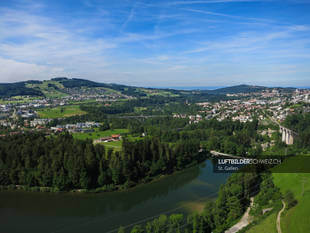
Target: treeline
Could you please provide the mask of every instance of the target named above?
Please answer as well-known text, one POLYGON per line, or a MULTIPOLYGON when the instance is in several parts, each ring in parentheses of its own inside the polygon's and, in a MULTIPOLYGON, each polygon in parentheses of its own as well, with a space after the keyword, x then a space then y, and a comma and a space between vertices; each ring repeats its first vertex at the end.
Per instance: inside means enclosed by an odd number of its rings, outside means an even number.
POLYGON ((135 141, 131 141, 124 139, 121 152, 111 150, 107 150, 101 145, 93 145, 91 140, 82 141, 73 139, 72 135, 66 134, 47 137, 41 134, 23 134, 21 135, 9 136, 0 138, 0 186, 17 185, 53 187, 59 190, 86 189, 92 189, 99 188, 102 190, 111 190, 127 188, 141 182, 146 182, 160 174, 169 174, 176 170, 180 170, 192 163, 197 163, 205 159, 205 155, 197 153, 200 145, 197 139, 181 141, 173 145, 161 142, 157 137, 147 137, 143 140, 135 141))
POLYGON ((194 138, 198 139, 207 150, 216 150, 230 154, 246 155, 255 156, 261 154, 262 150, 259 141, 262 140, 261 136, 257 134, 258 120, 254 120, 251 122, 241 123, 238 121, 224 120, 220 122, 215 119, 209 120, 203 120, 196 124, 187 125, 189 119, 159 118, 149 119, 142 123, 138 124, 131 124, 130 127, 132 133, 141 133, 145 132, 149 135, 159 137, 162 141, 172 143, 178 142, 179 140, 186 141, 194 138))
POLYGON ((82 110, 95 115, 102 114, 123 114, 134 113, 136 108, 143 107, 149 107, 149 109, 143 111, 150 115, 154 114, 163 113, 171 113, 174 111, 187 112, 191 111, 192 112, 197 111, 199 107, 196 105, 185 105, 185 101, 183 98, 173 97, 155 96, 151 98, 142 98, 134 99, 126 101, 116 102, 113 103, 109 106, 100 105, 96 104, 84 104, 80 106, 82 110))
MULTIPOLYGON (((173 214, 169 216, 163 215, 142 225, 136 225, 131 229, 130 233, 165 233, 169 232, 186 233, 219 233, 223 232, 234 224, 237 219, 241 217, 250 203, 250 198, 254 196, 262 191, 262 195, 266 190, 269 203, 272 201, 279 200, 279 191, 275 188, 269 175, 262 175, 255 173, 238 173, 231 175, 225 184, 221 186, 216 200, 207 202, 203 211, 201 214, 196 213, 186 216, 182 214, 173 214)), ((128 232, 125 228, 120 227, 118 233, 128 232)))
POLYGON ((153 115, 171 115, 175 112, 184 113, 193 113, 198 111, 199 107, 196 105, 185 105, 184 102, 178 102, 178 100, 174 98, 168 98, 159 96, 151 99, 139 99, 120 102, 113 103, 109 106, 105 106, 100 104, 81 104, 80 109, 86 112, 86 114, 77 116, 72 116, 67 118, 61 119, 54 119, 48 126, 54 126, 58 124, 74 123, 79 122, 87 121, 108 122, 107 119, 111 119, 116 118, 120 119, 119 116, 153 115), (143 110, 138 112, 134 111, 138 108, 146 108, 143 110))

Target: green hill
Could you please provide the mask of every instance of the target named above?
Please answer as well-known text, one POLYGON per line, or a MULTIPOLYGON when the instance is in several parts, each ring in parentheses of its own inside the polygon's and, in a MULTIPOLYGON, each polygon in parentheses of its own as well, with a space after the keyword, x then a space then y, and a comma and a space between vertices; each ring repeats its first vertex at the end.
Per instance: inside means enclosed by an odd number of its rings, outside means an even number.
POLYGON ((233 86, 229 87, 221 88, 215 90, 209 91, 210 93, 217 94, 227 94, 246 93, 251 93, 260 91, 268 89, 267 87, 259 86, 247 85, 243 84, 241 85, 233 86))
POLYGON ((74 78, 70 79, 65 77, 58 77, 50 80, 38 81, 31 80, 25 82, 0 84, 0 98, 7 98, 15 96, 44 96, 50 98, 57 98, 69 95, 81 93, 85 94, 114 94, 122 96, 141 97, 147 98, 155 96, 164 97, 171 97, 175 98, 177 97, 191 100, 192 99, 206 99, 219 98, 214 94, 201 91, 185 91, 169 89, 147 88, 108 83, 100 83, 84 79, 80 79, 74 78))
MULTIPOLYGON (((43 96, 51 98, 57 98, 72 94, 76 94, 80 92, 93 94, 112 93, 120 95, 135 97, 150 97, 154 96, 171 97, 178 97, 190 100, 217 100, 225 98, 225 94, 246 93, 250 93, 270 89, 262 86, 240 85, 212 90, 181 90, 153 88, 147 88, 108 83, 100 83, 89 80, 75 78, 57 77, 50 80, 40 81, 36 81, 32 80, 24 82, 0 84, 0 98, 6 98, 14 96, 43 96)), ((292 90, 294 89, 280 88, 276 88, 280 90, 292 90)))

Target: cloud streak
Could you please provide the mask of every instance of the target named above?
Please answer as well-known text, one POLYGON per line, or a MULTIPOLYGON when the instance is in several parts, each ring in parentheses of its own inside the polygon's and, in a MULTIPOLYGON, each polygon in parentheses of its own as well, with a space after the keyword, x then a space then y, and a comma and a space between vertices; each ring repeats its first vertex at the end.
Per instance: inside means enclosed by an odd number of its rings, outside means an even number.
MULTIPOLYGON (((81 4, 77 3, 75 8, 68 12, 68 6, 50 4, 46 7, 41 1, 22 1, 16 0, 16 4, 0 5, 0 66, 0 82, 4 82, 31 79, 44 79, 56 76, 82 77, 104 82, 112 82, 146 86, 153 85, 162 86, 166 83, 208 85, 222 84, 226 79, 229 84, 246 81, 247 77, 261 78, 268 80, 273 77, 284 82, 294 76, 294 80, 306 80, 310 72, 310 43, 310 26, 307 14, 298 12, 298 18, 290 7, 282 12, 271 14, 265 12, 263 6, 259 9, 253 6, 258 6, 254 0, 197 0, 168 2, 161 0, 151 3, 145 0, 133 1, 123 1, 117 0, 98 5, 95 1, 83 0, 81 4), (237 2, 248 2, 242 6, 237 2), (284 69, 288 64, 290 69, 284 69)), ((262 5, 279 4, 279 1, 267 1, 262 1, 262 5)), ((302 5, 300 11, 307 8, 306 4, 302 5)))
POLYGON ((204 4, 208 4, 225 3, 233 3, 248 2, 252 2, 263 1, 261 0, 198 0, 196 1, 176 1, 168 3, 167 5, 173 6, 178 5, 189 5, 204 4))

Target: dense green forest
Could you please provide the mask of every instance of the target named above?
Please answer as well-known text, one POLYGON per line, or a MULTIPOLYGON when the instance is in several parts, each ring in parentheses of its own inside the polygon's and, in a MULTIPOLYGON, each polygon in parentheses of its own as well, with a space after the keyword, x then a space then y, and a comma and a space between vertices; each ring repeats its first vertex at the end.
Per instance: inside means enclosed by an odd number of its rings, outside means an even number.
MULTIPOLYGON (((165 142, 170 144, 178 142, 180 140, 186 140, 196 138, 206 150, 216 150, 231 154, 254 156, 261 154, 262 150, 260 143, 263 139, 262 135, 257 134, 258 120, 255 120, 251 122, 241 123, 238 121, 225 120, 220 122, 215 119, 209 120, 203 120, 196 124, 188 125, 188 119, 180 119, 167 116, 168 117, 158 117, 143 119, 139 119, 104 117, 101 115, 105 129, 114 128, 125 128, 129 129, 131 135, 135 135, 138 136, 144 133, 149 136, 160 138, 160 141, 165 142)), ((76 120, 76 118, 82 118, 85 116, 79 116, 68 119, 51 121, 52 125, 67 123, 76 120)))
MULTIPOLYGON (((151 118, 144 121, 124 119, 124 123, 130 129, 131 135, 140 135, 141 132, 146 133, 147 136, 138 140, 133 140, 125 136, 122 141, 122 151, 107 149, 102 145, 93 145, 92 141, 88 140, 83 141, 74 139, 70 134, 61 134, 57 136, 46 136, 42 134, 24 134, 4 137, 0 138, 0 151, 1 185, 19 185, 55 187, 60 190, 101 188, 105 190, 111 190, 130 187, 142 182, 147 182, 160 174, 169 174, 205 160, 209 150, 217 150, 229 153, 240 152, 240 155, 245 155, 245 151, 250 151, 249 155, 255 156, 258 152, 251 149, 251 140, 256 140, 257 121, 245 123, 227 121, 219 122, 215 120, 203 121, 198 124, 186 126, 186 120, 169 118, 151 118), (203 147, 207 150, 203 153, 197 152, 203 147)), ((123 122, 117 120, 114 122, 123 122)))
POLYGON ((131 132, 134 133, 138 132, 139 133, 145 132, 149 135, 160 137, 162 141, 173 143, 181 140, 186 141, 195 138, 200 141, 201 145, 207 150, 216 150, 231 154, 246 155, 250 155, 255 156, 261 153, 261 149, 259 144, 255 147, 252 146, 257 141, 262 140, 261 136, 257 134, 258 121, 256 120, 245 123, 241 123, 238 121, 225 120, 220 122, 215 119, 209 120, 203 120, 196 124, 186 125, 187 121, 183 119, 163 118, 156 118, 152 119, 148 119, 145 123, 131 125, 131 132))
POLYGON ((65 134, 53 137, 47 137, 41 134, 25 134, 5 137, 0 139, 0 185, 20 185, 35 186, 54 187, 60 190, 81 189, 92 189, 101 187, 105 190, 113 190, 119 188, 127 188, 134 185, 139 182, 146 181, 159 174, 169 174, 176 170, 180 170, 192 163, 197 163, 204 160, 205 156, 198 153, 199 147, 199 141, 194 139, 187 141, 181 141, 172 147, 165 143, 160 142, 156 137, 152 138, 146 138, 140 141, 128 141, 124 138, 122 152, 107 150, 101 145, 93 145, 91 141, 86 141, 74 140, 71 135, 65 134))

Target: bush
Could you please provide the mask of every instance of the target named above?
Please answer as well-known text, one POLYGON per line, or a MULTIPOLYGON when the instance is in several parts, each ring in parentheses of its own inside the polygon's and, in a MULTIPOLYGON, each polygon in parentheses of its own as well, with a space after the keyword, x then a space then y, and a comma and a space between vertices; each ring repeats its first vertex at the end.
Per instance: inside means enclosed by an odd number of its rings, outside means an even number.
POLYGON ((295 198, 293 193, 289 190, 289 192, 288 190, 284 196, 284 200, 287 206, 286 208, 289 209, 293 207, 297 204, 297 200, 295 198))

